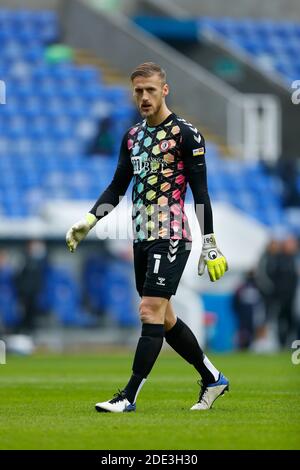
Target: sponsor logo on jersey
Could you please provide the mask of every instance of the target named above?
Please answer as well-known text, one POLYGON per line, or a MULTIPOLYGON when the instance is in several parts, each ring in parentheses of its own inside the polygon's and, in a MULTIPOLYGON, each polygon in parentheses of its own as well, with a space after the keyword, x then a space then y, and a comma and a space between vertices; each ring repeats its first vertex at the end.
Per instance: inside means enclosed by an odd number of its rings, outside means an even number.
POLYGON ((199 147, 201 148, 193 149, 193 156, 199 156, 204 155, 204 147, 199 147))
POLYGON ((133 170, 134 174, 137 174, 146 173, 149 171, 153 171, 157 172, 164 168, 168 166, 168 163, 163 160, 163 157, 153 157, 151 156, 145 160, 144 160, 139 156, 137 156, 133 157, 132 155, 131 160, 133 166, 133 170), (155 168, 155 170, 153 170, 151 164, 153 163, 151 162, 159 164, 160 168, 155 168))
POLYGON ((131 161, 133 166, 133 170, 134 174, 140 174, 143 168, 143 164, 142 160, 140 156, 134 156, 136 157, 131 157, 131 161))

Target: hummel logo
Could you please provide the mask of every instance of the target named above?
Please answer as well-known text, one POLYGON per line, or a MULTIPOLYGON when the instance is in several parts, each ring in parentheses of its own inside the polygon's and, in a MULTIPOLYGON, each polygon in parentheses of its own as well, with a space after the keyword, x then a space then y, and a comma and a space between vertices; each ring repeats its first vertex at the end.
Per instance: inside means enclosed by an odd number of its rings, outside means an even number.
POLYGON ((201 139, 201 137, 199 134, 196 138, 196 136, 193 136, 195 141, 198 143, 200 143, 201 139))
POLYGON ((161 277, 158 277, 158 282, 156 282, 156 284, 161 286, 165 286, 165 278, 161 277))

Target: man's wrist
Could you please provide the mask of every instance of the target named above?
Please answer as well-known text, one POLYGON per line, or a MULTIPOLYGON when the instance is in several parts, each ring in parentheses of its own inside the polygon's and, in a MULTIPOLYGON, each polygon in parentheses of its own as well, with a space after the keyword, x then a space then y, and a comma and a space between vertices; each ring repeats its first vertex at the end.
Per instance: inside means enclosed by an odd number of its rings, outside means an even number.
POLYGON ((205 248, 211 248, 216 247, 216 241, 215 236, 212 232, 211 234, 207 234, 203 235, 202 240, 204 249, 205 248))
POLYGON ((89 212, 89 213, 86 214, 85 218, 88 223, 89 224, 91 228, 95 226, 93 225, 96 225, 97 221, 97 217, 93 214, 89 212))

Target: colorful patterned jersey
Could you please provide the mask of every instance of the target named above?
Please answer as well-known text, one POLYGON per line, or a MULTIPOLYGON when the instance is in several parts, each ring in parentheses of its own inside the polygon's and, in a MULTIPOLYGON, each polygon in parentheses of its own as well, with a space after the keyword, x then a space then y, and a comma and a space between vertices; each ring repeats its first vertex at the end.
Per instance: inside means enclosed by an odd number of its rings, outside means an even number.
POLYGON ((175 114, 171 114, 164 122, 155 127, 149 127, 145 121, 133 126, 126 135, 127 147, 133 168, 134 181, 132 194, 133 208, 133 221, 134 239, 139 240, 153 240, 159 238, 166 238, 191 240, 190 228, 184 210, 184 203, 188 176, 190 171, 196 172, 204 163, 205 145, 203 137, 193 125, 179 118, 175 114))
POLYGON ((137 124, 126 132, 122 141, 118 165, 112 182, 100 197, 91 211, 100 218, 105 215, 99 209, 104 203, 108 203, 115 207, 118 203, 119 196, 124 195, 133 177, 133 184, 132 194, 133 210, 132 216, 134 241, 162 239, 182 239, 187 241, 191 240, 190 229, 184 209, 184 205, 187 183, 189 181, 194 197, 195 203, 204 205, 207 211, 206 222, 208 231, 212 229, 212 222, 211 209, 206 182, 205 145, 204 138, 192 124, 178 117, 172 113, 158 126, 150 127, 145 120, 137 124))

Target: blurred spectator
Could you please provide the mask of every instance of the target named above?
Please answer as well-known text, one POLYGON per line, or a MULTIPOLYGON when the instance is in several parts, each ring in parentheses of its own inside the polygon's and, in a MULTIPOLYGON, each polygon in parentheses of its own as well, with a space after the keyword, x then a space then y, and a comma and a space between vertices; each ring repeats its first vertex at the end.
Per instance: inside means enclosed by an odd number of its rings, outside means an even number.
POLYGON ((13 332, 17 326, 20 322, 20 312, 17 303, 14 279, 15 275, 11 260, 6 250, 0 250, 0 333, 5 334, 13 332))
POLYGON ((266 309, 267 319, 271 319, 273 308, 274 303, 274 299, 277 271, 277 267, 279 263, 279 257, 281 249, 280 240, 272 239, 268 244, 264 253, 263 253, 258 265, 255 276, 257 285, 264 299, 266 309))
POLYGON ((27 243, 25 256, 23 265, 20 270, 16 275, 16 285, 18 297, 20 303, 23 311, 23 314, 20 326, 20 330, 27 333, 33 330, 36 325, 36 319, 42 312, 38 302, 40 293, 44 285, 47 260, 47 251, 44 242, 36 240, 32 240, 27 243))
POLYGON ((83 267, 81 284, 83 292, 83 302, 85 309, 94 315, 99 320, 101 324, 106 320, 107 299, 107 259, 105 254, 101 254, 97 255, 93 254, 92 256, 87 256, 83 261, 83 267))
POLYGON ((114 154, 114 144, 113 125, 111 119, 108 117, 101 120, 99 124, 98 131, 96 136, 88 149, 88 154, 101 154, 111 156, 114 154))
POLYGON ((264 332, 265 326, 265 311, 263 299, 259 290, 257 287, 253 271, 249 271, 246 275, 244 280, 242 283, 237 289, 233 297, 233 307, 237 317, 238 323, 238 347, 241 349, 248 349, 252 344, 254 340, 259 339, 264 332))
POLYGON ((0 335, 5 333, 5 327, 4 322, 5 324, 4 316, 5 318, 4 308, 4 299, 3 297, 7 294, 6 289, 3 289, 3 285, 6 280, 8 276, 7 275, 9 271, 9 263, 7 255, 5 251, 4 250, 0 250, 0 335), (1 292, 4 291, 3 293, 1 292))
POLYGON ((290 237, 282 241, 276 240, 271 240, 265 252, 262 256, 258 266, 256 276, 257 284, 264 298, 266 308, 268 324, 275 321, 278 339, 278 344, 282 347, 288 346, 288 341, 295 328, 294 308, 298 279, 296 264, 296 260, 298 249, 297 241, 294 238, 290 237))
POLYGON ((290 237, 283 241, 282 245, 281 262, 279 266, 278 279, 276 290, 279 305, 278 320, 278 336, 281 347, 290 346, 287 341, 296 339, 296 332, 295 303, 298 280, 297 265, 298 244, 295 238, 290 237), (295 337, 291 337, 294 333, 295 337))

